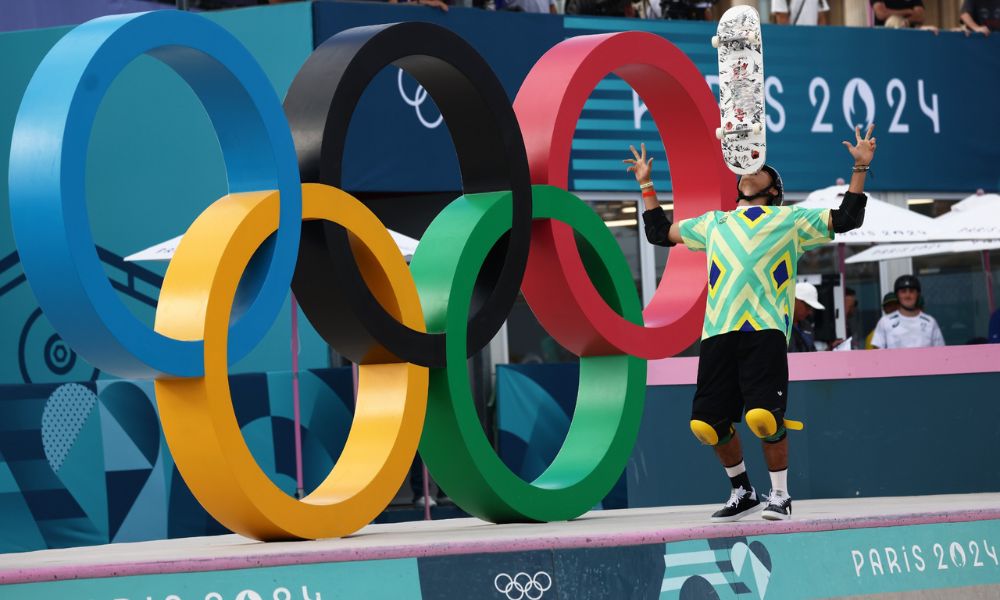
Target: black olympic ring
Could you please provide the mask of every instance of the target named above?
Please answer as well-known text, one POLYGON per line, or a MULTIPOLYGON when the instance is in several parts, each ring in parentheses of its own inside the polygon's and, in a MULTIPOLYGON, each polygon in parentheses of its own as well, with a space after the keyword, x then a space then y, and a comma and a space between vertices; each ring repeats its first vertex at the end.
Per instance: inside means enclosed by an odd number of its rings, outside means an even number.
MULTIPOLYGON (((386 66, 395 65, 414 77, 432 96, 448 126, 458 156, 464 193, 510 190, 514 196, 511 232, 493 248, 477 278, 468 328, 468 356, 473 355, 488 344, 504 322, 516 300, 527 263, 531 237, 532 207, 529 167, 519 124, 504 88, 486 61, 464 40, 449 30, 429 23, 409 22, 356 28, 339 33, 316 48, 293 80, 284 104, 298 156, 302 182, 341 187, 346 138, 351 117, 368 84, 386 66)), ((395 359, 429 367, 445 367, 445 333, 421 333, 403 326, 384 309, 367 285, 351 251, 350 236, 339 225, 320 221, 303 224, 299 256, 292 288, 315 330, 333 347, 357 364, 395 359)))

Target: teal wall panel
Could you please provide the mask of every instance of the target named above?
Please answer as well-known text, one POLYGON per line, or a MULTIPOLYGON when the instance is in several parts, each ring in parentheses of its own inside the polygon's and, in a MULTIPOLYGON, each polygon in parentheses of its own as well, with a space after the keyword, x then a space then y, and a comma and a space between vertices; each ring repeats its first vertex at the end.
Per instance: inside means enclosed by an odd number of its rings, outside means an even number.
MULTIPOLYGON (((0 385, 0 553, 217 534, 227 532, 199 506, 178 473, 160 428, 151 381, 110 380, 93 382, 23 385, 0 385)), ((292 496, 296 490, 296 463, 292 373, 286 372, 239 374, 228 379, 235 412, 244 439, 262 471, 284 492, 292 496)), ((300 426, 304 490, 312 491, 328 476, 347 439, 353 417, 353 382, 350 367, 299 372, 300 426)))
POLYGON ((369 600, 417 600, 421 598, 417 558, 402 558, 389 560, 310 564, 254 569, 242 569, 196 573, 184 573, 72 580, 4 586, 0 588, 6 600, 24 600, 44 597, 53 598, 211 598, 250 600, 267 599, 352 600, 363 597, 369 600))
MULTIPOLYGON (((790 493, 795 498, 869 497, 1000 491, 1000 467, 994 458, 994 448, 1000 437, 1000 373, 791 382, 789 392, 788 417, 806 423, 803 432, 790 432, 790 493)), ((730 485, 712 451, 696 442, 688 429, 694 385, 649 387, 639 438, 628 469, 629 507, 714 503, 726 500, 730 485)), ((752 483, 766 493, 770 485, 759 443, 743 424, 738 426, 752 483)))

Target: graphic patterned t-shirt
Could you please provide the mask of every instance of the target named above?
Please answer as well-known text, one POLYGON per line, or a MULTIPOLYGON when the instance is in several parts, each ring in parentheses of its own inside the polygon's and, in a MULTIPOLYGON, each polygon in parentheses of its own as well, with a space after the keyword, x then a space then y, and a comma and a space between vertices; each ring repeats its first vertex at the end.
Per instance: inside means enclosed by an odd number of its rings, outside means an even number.
POLYGON ((697 218, 682 220, 678 225, 683 241, 689 249, 706 251, 709 289, 702 339, 734 331, 780 330, 788 337, 791 331, 791 320, 794 310, 797 263, 802 253, 832 240, 834 233, 829 227, 830 209, 809 209, 792 206, 749 206, 730 211, 711 211, 697 218))

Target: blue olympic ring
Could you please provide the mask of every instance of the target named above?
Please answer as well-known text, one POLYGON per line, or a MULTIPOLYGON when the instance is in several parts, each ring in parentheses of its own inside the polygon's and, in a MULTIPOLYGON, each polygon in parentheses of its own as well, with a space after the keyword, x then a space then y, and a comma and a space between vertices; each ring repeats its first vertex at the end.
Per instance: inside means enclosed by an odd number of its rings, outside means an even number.
POLYGON ((170 67, 194 90, 212 121, 226 164, 229 192, 277 189, 281 195, 279 225, 268 259, 257 261, 245 278, 249 289, 240 318, 233 323, 229 337, 229 362, 235 362, 251 351, 280 313, 292 280, 299 246, 302 204, 298 162, 287 120, 277 95, 257 61, 232 34, 208 20, 185 12, 160 11, 97 19, 77 27, 60 40, 45 57, 27 87, 13 129, 9 175, 11 217, 20 259, 40 306, 64 340, 99 369, 130 377, 168 375, 187 377, 203 375, 203 342, 175 340, 158 334, 136 319, 115 293, 101 266, 89 226, 86 204, 85 165, 90 134, 99 104, 115 77, 136 57, 149 54, 170 67))

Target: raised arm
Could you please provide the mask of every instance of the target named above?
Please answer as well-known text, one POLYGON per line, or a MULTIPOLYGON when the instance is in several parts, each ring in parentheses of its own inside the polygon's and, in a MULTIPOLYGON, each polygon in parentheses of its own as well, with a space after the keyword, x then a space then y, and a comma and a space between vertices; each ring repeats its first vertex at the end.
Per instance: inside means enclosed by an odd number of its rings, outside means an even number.
POLYGON ((641 144, 641 153, 632 146, 628 147, 635 158, 622 161, 629 166, 626 171, 633 173, 640 186, 644 208, 643 216, 644 228, 647 239, 651 244, 669 247, 683 242, 678 227, 667 218, 665 213, 657 198, 651 179, 651 166, 654 157, 647 158, 645 145, 641 144))
POLYGON ((876 147, 876 138, 872 137, 874 124, 870 124, 863 139, 857 126, 855 130, 856 142, 853 146, 848 140, 843 142, 854 160, 853 171, 848 190, 839 208, 832 211, 828 225, 835 233, 843 233, 858 228, 863 224, 864 214, 867 198, 863 193, 866 175, 869 169, 876 147))

